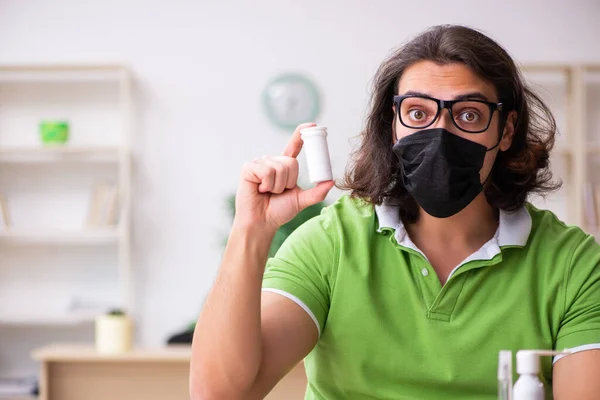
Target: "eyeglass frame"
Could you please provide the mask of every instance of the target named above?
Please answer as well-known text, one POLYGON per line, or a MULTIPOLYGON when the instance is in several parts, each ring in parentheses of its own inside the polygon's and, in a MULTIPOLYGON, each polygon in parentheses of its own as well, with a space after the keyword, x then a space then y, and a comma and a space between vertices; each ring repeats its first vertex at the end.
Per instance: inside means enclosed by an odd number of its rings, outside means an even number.
POLYGON ((452 123, 460 130, 466 133, 478 134, 487 131, 490 127, 494 112, 496 111, 503 112, 503 102, 496 103, 478 99, 443 100, 437 99, 432 97, 420 95, 395 95, 393 98, 393 103, 395 106, 399 121, 404 126, 410 129, 424 129, 435 123, 438 119, 442 109, 447 109, 451 117, 452 123), (476 131, 468 131, 457 125, 452 113, 452 108, 456 103, 470 101, 484 104, 488 106, 490 110, 490 117, 486 126, 485 129, 476 131), (401 104, 406 98, 421 98, 431 100, 437 103, 438 106, 436 115, 430 123, 421 127, 412 127, 404 123, 399 111, 401 104))

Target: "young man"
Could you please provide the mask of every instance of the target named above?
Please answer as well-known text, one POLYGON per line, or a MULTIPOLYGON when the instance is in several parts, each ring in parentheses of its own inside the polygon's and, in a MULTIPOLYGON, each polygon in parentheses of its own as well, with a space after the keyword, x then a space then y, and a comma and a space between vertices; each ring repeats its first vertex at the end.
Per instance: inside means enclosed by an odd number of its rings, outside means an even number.
POLYGON ((556 129, 553 117, 543 103, 525 85, 511 57, 496 43, 479 32, 460 26, 438 26, 424 32, 384 61, 375 78, 371 110, 359 146, 343 187, 351 192, 294 232, 275 257, 267 262, 269 244, 276 230, 304 208, 324 199, 334 182, 324 182, 305 192, 297 187, 298 165, 296 158, 302 146, 298 127, 283 155, 256 160, 244 166, 236 200, 236 216, 220 272, 203 310, 195 332, 191 376, 191 392, 194 399, 261 399, 294 366, 304 357, 308 380, 306 399, 496 399, 498 350, 574 348, 574 355, 543 361, 542 377, 558 399, 600 399, 600 246, 580 229, 563 225, 551 212, 538 210, 526 202, 529 193, 553 190, 548 160, 556 129))

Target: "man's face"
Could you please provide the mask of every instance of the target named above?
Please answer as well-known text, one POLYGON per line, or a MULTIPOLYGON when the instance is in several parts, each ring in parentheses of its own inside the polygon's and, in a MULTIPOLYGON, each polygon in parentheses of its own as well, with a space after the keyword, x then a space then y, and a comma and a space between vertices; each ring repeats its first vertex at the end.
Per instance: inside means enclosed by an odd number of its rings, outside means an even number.
MULTIPOLYGON (((494 86, 478 77, 466 65, 458 63, 439 65, 430 61, 421 61, 412 65, 404 71, 399 83, 398 94, 401 95, 418 93, 441 100, 454 100, 463 96, 476 94, 478 99, 495 103, 499 102, 494 86)), ((452 117, 445 108, 434 123, 425 129, 442 128, 464 138, 482 145, 489 149, 496 145, 500 137, 498 130, 500 115, 498 111, 494 112, 488 129, 481 133, 469 133, 461 131, 452 121, 452 117)), ((498 151, 507 150, 510 146, 512 139, 514 119, 516 115, 511 114, 504 130, 504 134, 500 145, 495 149, 487 153, 484 162, 480 175, 483 180, 489 175, 498 151)), ((406 127, 401 124, 397 115, 395 115, 394 124, 394 134, 398 140, 421 130, 406 127)))

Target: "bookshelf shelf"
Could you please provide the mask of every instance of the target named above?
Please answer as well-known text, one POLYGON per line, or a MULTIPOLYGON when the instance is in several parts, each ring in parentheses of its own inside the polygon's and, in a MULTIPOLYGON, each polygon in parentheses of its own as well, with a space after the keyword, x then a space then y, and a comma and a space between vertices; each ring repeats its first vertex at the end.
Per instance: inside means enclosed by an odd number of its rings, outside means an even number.
POLYGON ((6 65, 0 66, 0 83, 67 83, 72 82, 76 83, 97 82, 111 82, 118 83, 128 71, 123 66, 115 65, 43 65, 39 65, 6 65))
POLYGON ((95 315, 89 314, 76 314, 70 315, 68 314, 51 316, 47 315, 24 314, 22 315, 0 315, 0 326, 74 326, 94 323, 95 315))
POLYGON ((592 143, 587 147, 587 151, 588 153, 593 155, 598 154, 600 154, 600 143, 592 143))
POLYGON ((62 146, 60 147, 10 147, 0 148, 0 163, 37 163, 60 162, 118 162, 127 153, 126 149, 115 147, 98 147, 94 146, 80 147, 62 146))
POLYGON ((551 154, 554 153, 563 156, 569 157, 573 155, 573 154, 572 150, 571 150, 565 146, 560 146, 553 149, 551 154))
POLYGON ((6 397, 0 397, 0 399, 7 400, 38 400, 38 397, 34 395, 19 395, 15 396, 6 397))
POLYGON ((7 242, 45 244, 104 244, 115 243, 119 240, 120 232, 118 228, 109 228, 87 229, 75 230, 53 229, 34 229, 10 228, 0 232, 0 242, 7 242))

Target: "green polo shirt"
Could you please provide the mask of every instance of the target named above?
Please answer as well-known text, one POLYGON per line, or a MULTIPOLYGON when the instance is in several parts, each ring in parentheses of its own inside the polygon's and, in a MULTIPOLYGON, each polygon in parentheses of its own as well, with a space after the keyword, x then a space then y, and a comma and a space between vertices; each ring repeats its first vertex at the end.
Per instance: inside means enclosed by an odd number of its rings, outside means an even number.
MULTIPOLYGON (((498 230, 493 238, 456 268, 443 287, 427 259, 409 238, 393 206, 375 207, 344 196, 320 215, 304 224, 291 235, 274 258, 268 260, 262 290, 276 292, 293 300, 311 316, 319 331, 319 342, 305 360, 308 382, 306 399, 478 399, 496 399, 498 354, 500 350, 576 348, 582 350, 600 347, 600 244, 577 227, 567 227, 552 214, 529 205, 514 213, 501 212, 498 230)), ((552 359, 546 358, 542 360, 542 378, 545 384, 551 384, 552 359)))

